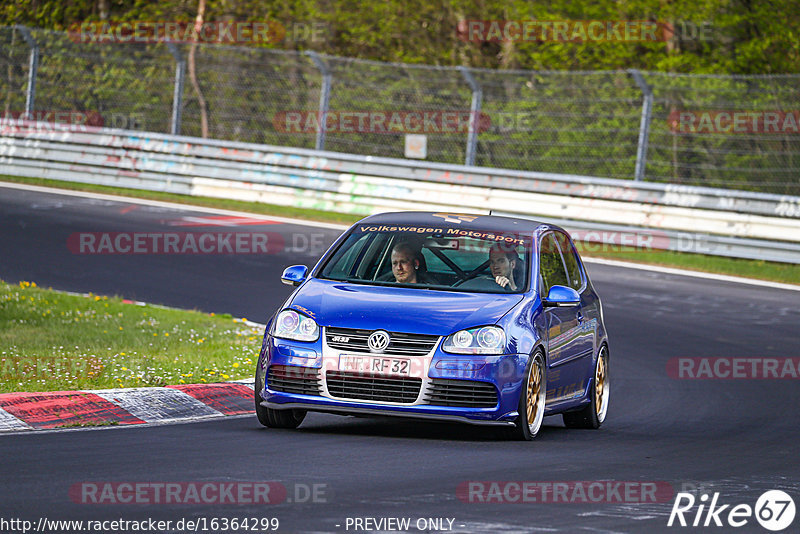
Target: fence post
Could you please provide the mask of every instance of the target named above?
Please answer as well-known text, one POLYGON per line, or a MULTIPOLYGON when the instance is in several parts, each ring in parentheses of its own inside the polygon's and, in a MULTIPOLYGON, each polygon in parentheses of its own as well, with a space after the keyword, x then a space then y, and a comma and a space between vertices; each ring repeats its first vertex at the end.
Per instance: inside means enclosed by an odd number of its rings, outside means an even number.
POLYGON ((474 165, 476 153, 482 101, 482 90, 479 84, 475 79, 467 68, 463 66, 459 66, 458 68, 464 78, 469 85, 472 91, 472 97, 470 111, 469 129, 466 150, 465 161, 465 165, 470 166, 474 165))
POLYGON ((172 111, 170 129, 171 135, 180 135, 182 116, 182 101, 186 66, 186 62, 177 46, 173 42, 168 42, 167 46, 170 52, 176 61, 172 111))
POLYGON ((643 181, 645 177, 645 170, 647 158, 647 150, 649 142, 649 130, 651 119, 653 96, 652 87, 646 83, 640 71, 631 68, 628 72, 632 75, 636 83, 642 92, 644 96, 641 115, 639 136, 638 140, 637 157, 635 167, 635 181, 643 181))
POLYGON ((319 105, 319 116, 317 133, 316 138, 315 149, 320 151, 325 149, 327 115, 329 103, 332 75, 328 66, 316 52, 311 51, 304 52, 310 57, 322 75, 322 82, 319 105))
POLYGON ((27 119, 32 120, 35 106, 35 95, 36 83, 39 60, 39 46, 31 34, 28 28, 22 25, 16 25, 15 28, 20 32, 30 48, 29 65, 29 69, 26 93, 25 114, 27 119))

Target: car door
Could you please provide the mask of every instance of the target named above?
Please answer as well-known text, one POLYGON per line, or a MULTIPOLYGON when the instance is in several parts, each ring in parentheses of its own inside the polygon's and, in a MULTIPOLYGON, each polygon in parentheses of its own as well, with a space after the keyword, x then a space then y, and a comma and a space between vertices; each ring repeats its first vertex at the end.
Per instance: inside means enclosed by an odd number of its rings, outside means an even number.
MULTIPOLYGON (((582 318, 580 305, 546 307, 544 311, 547 329, 548 365, 550 369, 548 376, 552 378, 548 384, 547 402, 558 402, 570 399, 582 393, 583 373, 580 363, 584 350, 582 346, 582 318)), ((541 295, 544 299, 553 285, 571 287, 560 245, 555 232, 548 232, 542 236, 539 245, 539 274, 541 295)))
POLYGON ((577 252, 570 238, 562 232, 556 232, 555 235, 564 263, 567 272, 569 287, 573 288, 582 297, 578 312, 578 321, 580 333, 574 341, 578 356, 586 359, 585 365, 591 368, 591 357, 594 353, 594 342, 597 325, 597 321, 592 319, 596 316, 597 303, 595 295, 587 289, 588 283, 581 268, 577 252))

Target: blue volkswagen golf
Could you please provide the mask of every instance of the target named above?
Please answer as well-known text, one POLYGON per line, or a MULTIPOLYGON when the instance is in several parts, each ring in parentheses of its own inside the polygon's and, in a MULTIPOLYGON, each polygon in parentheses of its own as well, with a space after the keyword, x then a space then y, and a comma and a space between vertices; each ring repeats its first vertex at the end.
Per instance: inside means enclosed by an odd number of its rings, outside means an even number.
POLYGON ((598 428, 606 418, 609 400, 609 349, 600 300, 567 232, 551 224, 507 217, 421 212, 400 212, 368 216, 343 233, 310 271, 300 264, 286 269, 281 280, 298 287, 267 324, 255 376, 255 405, 259 422, 272 428, 297 428, 309 411, 349 415, 386 415, 504 426, 519 439, 530 440, 539 432, 544 415, 561 414, 566 427, 598 428))

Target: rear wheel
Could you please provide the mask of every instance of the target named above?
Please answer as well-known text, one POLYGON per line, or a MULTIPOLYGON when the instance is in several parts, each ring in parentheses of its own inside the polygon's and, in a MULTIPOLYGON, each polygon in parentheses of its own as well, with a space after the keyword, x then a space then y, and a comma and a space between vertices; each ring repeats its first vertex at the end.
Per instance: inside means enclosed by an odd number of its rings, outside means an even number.
POLYGON ((536 351, 530 360, 527 367, 525 380, 522 385, 518 408, 519 414, 516 421, 516 427, 513 433, 513 437, 520 440, 532 440, 539 432, 544 417, 546 394, 546 371, 544 357, 542 351, 536 351))
POLYGON ((306 411, 293 409, 281 410, 277 410, 265 407, 261 405, 262 400, 260 392, 264 387, 265 383, 265 377, 264 372, 261 367, 261 362, 257 363, 254 387, 254 398, 256 415, 260 423, 265 426, 272 428, 295 429, 301 424, 306 415, 306 411))
POLYGON ((569 428, 575 428, 596 429, 600 427, 606 418, 608 408, 609 400, 608 359, 608 349, 604 344, 601 348, 596 361, 594 377, 590 393, 591 402, 580 411, 564 413, 563 418, 564 424, 569 428))

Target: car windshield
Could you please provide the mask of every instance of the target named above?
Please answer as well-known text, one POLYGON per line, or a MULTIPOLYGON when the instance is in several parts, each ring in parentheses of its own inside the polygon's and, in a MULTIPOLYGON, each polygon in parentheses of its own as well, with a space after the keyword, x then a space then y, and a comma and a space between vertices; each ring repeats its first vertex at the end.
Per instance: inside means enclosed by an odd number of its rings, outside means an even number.
POLYGON ((325 279, 375 285, 396 285, 429 289, 470 292, 519 293, 527 290, 531 243, 529 236, 476 229, 448 229, 393 225, 357 225, 323 266, 317 276, 325 279))

